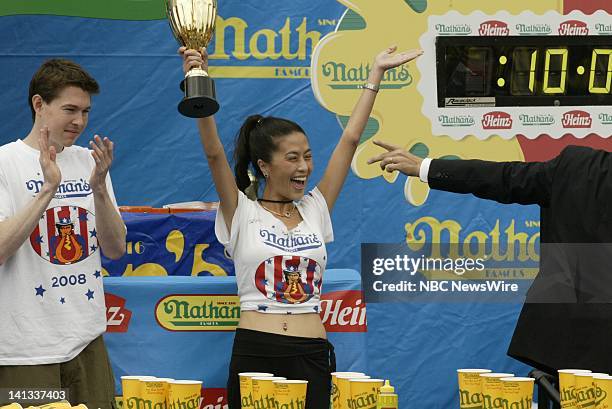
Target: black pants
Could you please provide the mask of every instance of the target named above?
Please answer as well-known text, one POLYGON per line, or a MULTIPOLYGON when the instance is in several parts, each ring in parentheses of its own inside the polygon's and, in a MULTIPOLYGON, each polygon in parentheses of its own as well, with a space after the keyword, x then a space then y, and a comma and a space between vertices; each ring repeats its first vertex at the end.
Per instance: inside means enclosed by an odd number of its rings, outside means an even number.
POLYGON ((251 330, 237 329, 234 341, 227 386, 229 409, 241 409, 241 404, 238 372, 267 372, 290 379, 308 380, 306 400, 306 409, 328 409, 330 404, 331 372, 335 372, 335 356, 332 344, 325 339, 287 336, 251 330))

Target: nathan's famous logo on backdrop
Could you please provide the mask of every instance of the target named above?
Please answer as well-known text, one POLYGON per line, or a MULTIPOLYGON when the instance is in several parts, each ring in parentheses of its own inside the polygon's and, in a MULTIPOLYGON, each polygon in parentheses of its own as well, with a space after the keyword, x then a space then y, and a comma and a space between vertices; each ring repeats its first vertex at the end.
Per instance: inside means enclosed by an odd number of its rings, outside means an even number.
POLYGON ((600 113, 598 116, 598 118, 601 124, 604 125, 611 125, 612 123, 612 114, 606 113, 600 113))
POLYGON ((97 234, 95 226, 95 217, 84 208, 73 206, 58 206, 45 211, 30 236, 30 243, 33 249, 39 256, 53 264, 65 265, 77 263, 95 253, 98 248, 97 234))
POLYGON ((553 125, 555 122, 554 116, 551 114, 519 114, 519 120, 523 126, 538 126, 553 125))
POLYGON ((516 24, 515 27, 519 35, 546 35, 552 33, 552 27, 548 24, 543 23, 539 24, 516 24))
POLYGON ((213 51, 209 57, 212 61, 210 71, 212 77, 227 78, 310 78, 310 58, 313 50, 323 33, 313 28, 315 25, 326 32, 331 30, 333 26, 327 25, 328 19, 310 20, 306 17, 298 18, 286 18, 282 26, 270 27, 254 26, 252 22, 239 17, 231 17, 225 18, 217 16, 213 51), (269 65, 269 61, 279 61, 273 66, 269 65), (231 61, 231 65, 226 65, 223 61, 231 61), (265 66, 261 62, 268 62, 265 66))
POLYGON ((451 36, 464 35, 468 35, 472 33, 472 27, 468 24, 435 24, 435 28, 439 36, 451 36))
POLYGON ((132 312, 125 307, 126 300, 123 298, 109 293, 105 293, 105 299, 107 323, 107 332, 127 332, 129 327, 129 323, 131 319, 132 312))
POLYGON ((336 291, 323 294, 321 298, 321 309, 320 316, 327 332, 367 332, 366 309, 366 305, 363 299, 363 292, 359 290, 344 290, 342 291, 336 291))
POLYGON ((597 23, 595 26, 595 30, 596 30, 598 35, 612 35, 612 24, 597 23))
POLYGON ((587 24, 585 22, 577 20, 570 20, 560 23, 558 30, 558 34, 562 36, 567 36, 588 35, 589 31, 587 24))
POLYGON ((240 314, 240 303, 237 295, 205 295, 177 294, 167 296, 159 300, 155 309, 155 316, 158 323, 162 328, 171 331, 233 331, 237 327, 240 314))
POLYGON ((504 224, 498 219, 490 231, 472 230, 467 232, 458 221, 451 219, 441 221, 431 216, 425 216, 405 225, 406 237, 406 243, 412 251, 427 250, 425 256, 436 259, 447 257, 457 259, 461 257, 474 259, 479 258, 487 259, 491 262, 509 262, 511 267, 497 268, 490 268, 474 273, 485 276, 469 278, 503 278, 507 277, 522 278, 534 278, 538 271, 537 264, 539 260, 539 242, 540 236, 539 223, 530 221, 525 222, 526 231, 519 231, 516 224, 516 219, 511 219, 504 224))
POLYGON ((481 36, 508 36, 510 32, 508 25, 505 22, 497 20, 490 20, 481 23, 479 27, 478 34, 481 36))
POLYGON ((469 115, 439 115, 437 119, 441 126, 446 127, 454 127, 471 126, 475 125, 475 121, 473 116, 469 115))
MULTIPOLYGON (((321 71, 324 83, 331 88, 337 90, 352 90, 361 88, 368 78, 371 70, 370 63, 363 62, 358 65, 351 65, 341 61, 337 60, 335 61, 326 61, 321 64, 322 71, 321 71)), ((400 89, 412 84, 413 78, 409 71, 407 63, 403 65, 386 71, 380 84, 380 89, 400 89)))

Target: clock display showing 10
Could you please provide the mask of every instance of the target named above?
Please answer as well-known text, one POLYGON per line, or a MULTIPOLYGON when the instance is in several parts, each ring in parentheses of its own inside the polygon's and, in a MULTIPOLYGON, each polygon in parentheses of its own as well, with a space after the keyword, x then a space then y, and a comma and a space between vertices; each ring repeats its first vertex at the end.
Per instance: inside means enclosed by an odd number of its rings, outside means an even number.
POLYGON ((493 106, 547 106, 612 105, 612 36, 500 36, 482 37, 446 36, 436 38, 436 55, 438 106, 444 107, 449 98, 472 98, 492 101, 493 106))

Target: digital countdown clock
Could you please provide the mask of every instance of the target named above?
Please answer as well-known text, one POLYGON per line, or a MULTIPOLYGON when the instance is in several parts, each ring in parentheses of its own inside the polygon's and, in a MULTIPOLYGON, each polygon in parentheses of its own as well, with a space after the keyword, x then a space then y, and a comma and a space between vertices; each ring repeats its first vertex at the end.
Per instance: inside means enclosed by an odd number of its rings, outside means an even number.
POLYGON ((431 119, 433 135, 448 135, 458 139, 471 134, 483 139, 495 134, 509 139, 519 134, 531 138, 544 134, 558 138, 568 133, 580 138, 592 133, 607 137, 612 135, 612 17, 601 10, 589 16, 579 12, 563 15, 552 11, 542 15, 525 12, 515 16, 503 11, 491 16, 478 11, 466 16, 453 11, 443 16, 430 16, 428 31, 420 38, 420 44, 426 53, 416 61, 421 75, 418 88, 424 99, 423 112, 431 119))

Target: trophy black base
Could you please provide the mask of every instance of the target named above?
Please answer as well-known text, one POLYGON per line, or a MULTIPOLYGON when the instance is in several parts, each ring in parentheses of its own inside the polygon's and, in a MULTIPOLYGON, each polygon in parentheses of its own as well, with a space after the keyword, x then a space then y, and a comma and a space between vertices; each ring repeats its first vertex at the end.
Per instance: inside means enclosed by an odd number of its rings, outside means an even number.
POLYGON ((215 98, 216 95, 214 82, 209 76, 193 75, 185 78, 181 83, 181 87, 184 91, 185 96, 178 106, 178 110, 182 115, 193 118, 202 118, 210 116, 216 113, 219 109, 219 105, 215 98))

